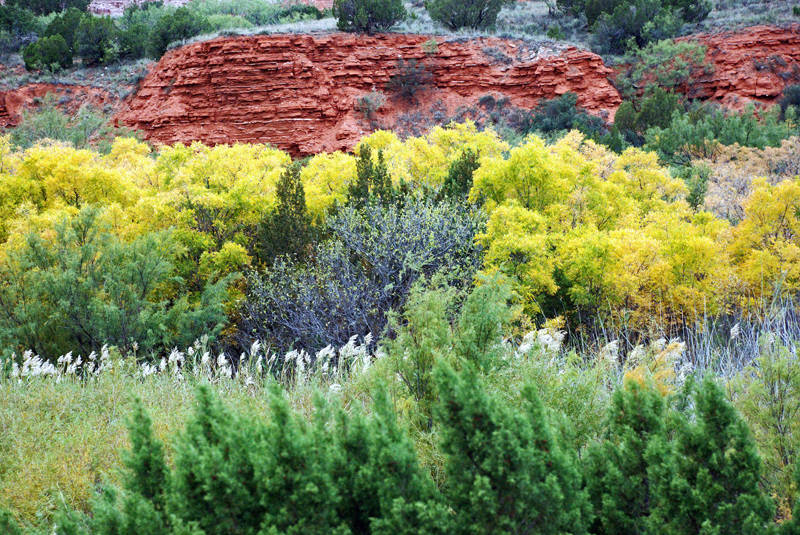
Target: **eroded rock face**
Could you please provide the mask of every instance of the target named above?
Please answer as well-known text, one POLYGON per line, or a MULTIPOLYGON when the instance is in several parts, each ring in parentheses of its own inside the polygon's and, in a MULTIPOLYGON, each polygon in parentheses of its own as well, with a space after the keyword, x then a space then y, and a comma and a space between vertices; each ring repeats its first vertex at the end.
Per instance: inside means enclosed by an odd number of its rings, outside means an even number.
POLYGON ((149 139, 166 143, 200 141, 207 143, 268 142, 297 155, 351 148, 363 135, 403 113, 413 118, 414 110, 435 108, 445 115, 471 107, 488 94, 507 97, 512 105, 531 108, 542 98, 551 98, 570 91, 578 93, 578 104, 599 115, 612 118, 621 98, 607 78, 611 72, 597 55, 584 50, 536 46, 528 43, 490 38, 468 40, 437 38, 436 53, 430 53, 430 36, 396 34, 369 36, 336 33, 321 35, 278 35, 215 39, 170 51, 151 71, 117 121, 142 130, 149 139), (393 97, 385 88, 400 58, 419 60, 433 75, 433 84, 418 94, 416 103, 393 97), (373 90, 385 91, 389 99, 374 117, 367 118, 355 108, 355 100, 373 90))
POLYGON ((755 26, 739 32, 727 32, 709 35, 691 36, 707 46, 706 60, 714 65, 713 73, 702 77, 689 93, 691 97, 716 100, 729 107, 740 109, 750 102, 772 104, 781 94, 785 86, 800 83, 800 24, 794 24, 784 28, 769 26, 755 26))
POLYGON ((12 127, 17 125, 21 119, 23 110, 34 107, 37 100, 42 98, 49 93, 56 95, 56 102, 63 108, 71 112, 77 111, 82 105, 87 104, 100 108, 107 104, 115 104, 115 99, 101 88, 63 84, 35 83, 14 89, 0 91, 0 128, 12 127))

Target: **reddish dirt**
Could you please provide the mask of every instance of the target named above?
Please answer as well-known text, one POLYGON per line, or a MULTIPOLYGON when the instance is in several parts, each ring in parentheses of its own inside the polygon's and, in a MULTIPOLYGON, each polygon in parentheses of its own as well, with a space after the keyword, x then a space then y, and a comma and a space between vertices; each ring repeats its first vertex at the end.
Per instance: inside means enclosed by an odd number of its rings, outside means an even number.
POLYGON ((547 49, 523 42, 490 38, 469 40, 438 38, 438 51, 429 55, 422 49, 429 36, 395 34, 368 36, 337 33, 321 35, 279 35, 215 39, 171 51, 154 66, 125 110, 116 116, 119 122, 142 130, 149 139, 165 143, 200 141, 207 143, 268 142, 297 155, 351 148, 360 138, 379 124, 388 124, 403 113, 409 122, 419 110, 436 109, 439 114, 448 115, 472 106, 487 94, 507 97, 513 106, 531 108, 542 98, 551 98, 569 91, 578 93, 578 104, 599 115, 611 118, 621 99, 607 78, 611 72, 597 55, 573 48, 547 49), (390 98, 371 122, 355 109, 355 99, 373 90, 383 90, 396 69, 398 58, 420 60, 433 75, 432 87, 420 93, 416 105, 390 98))
POLYGON ((96 87, 62 84, 34 83, 15 89, 0 91, 0 128, 15 126, 20 122, 23 110, 35 107, 37 101, 49 93, 56 95, 57 103, 64 109, 71 112, 77 111, 82 105, 87 104, 100 108, 107 104, 116 104, 117 100, 104 90, 96 87))
POLYGON ((714 73, 702 77, 689 93, 691 97, 715 100, 731 108, 741 109, 748 103, 772 104, 781 94, 785 86, 800 83, 800 24, 794 24, 783 28, 771 26, 754 26, 738 32, 696 35, 686 39, 695 39, 707 46, 706 60, 714 65, 714 73))

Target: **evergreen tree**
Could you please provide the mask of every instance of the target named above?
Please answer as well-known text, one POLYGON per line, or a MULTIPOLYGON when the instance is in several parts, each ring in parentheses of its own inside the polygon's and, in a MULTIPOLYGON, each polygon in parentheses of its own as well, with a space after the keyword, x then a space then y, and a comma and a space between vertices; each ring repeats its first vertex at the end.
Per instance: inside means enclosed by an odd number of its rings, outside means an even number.
POLYGON ((333 450, 329 436, 322 423, 327 419, 319 415, 317 428, 310 428, 301 415, 294 414, 278 385, 274 385, 271 394, 271 417, 263 438, 255 445, 245 443, 243 447, 253 450, 257 460, 255 476, 257 487, 254 495, 260 498, 260 509, 263 513, 261 528, 263 534, 294 534, 298 535, 310 533, 345 534, 349 532, 346 525, 338 516, 340 496, 331 476, 333 450))
POLYGON ((117 31, 111 16, 97 17, 87 14, 82 17, 74 35, 74 49, 86 65, 91 66, 110 63, 116 60, 118 51, 116 43, 117 31))
POLYGON ((13 515, 8 511, 0 507, 0 533, 8 535, 23 535, 22 529, 20 528, 13 515))
POLYGON ((437 21, 453 31, 463 28, 484 29, 494 26, 497 16, 502 8, 510 0, 426 0, 425 6, 432 19, 437 21))
POLYGON ((373 199, 379 200, 384 204, 391 202, 394 197, 394 193, 387 166, 384 159, 382 150, 378 151, 377 163, 373 162, 372 151, 369 145, 363 143, 360 148, 356 164, 356 180, 348 186, 348 202, 356 206, 362 206, 373 199))
POLYGON ((238 417, 224 407, 208 386, 203 385, 198 390, 195 413, 175 446, 175 465, 168 509, 186 523, 195 522, 206 535, 251 534, 257 533, 265 513, 260 498, 260 489, 263 482, 258 480, 254 463, 261 451, 255 451, 257 445, 263 443, 263 429, 257 424, 238 417))
POLYGON ((664 432, 665 404, 662 395, 654 388, 643 386, 634 381, 626 381, 625 385, 614 392, 608 416, 606 435, 603 442, 590 446, 585 462, 586 486, 596 516, 591 531, 597 535, 633 535, 645 533, 649 517, 652 500, 648 470, 649 464, 645 455, 648 446, 653 437, 662 437, 664 432))
POLYGON ((168 471, 164 457, 163 444, 153 436, 152 422, 141 401, 137 399, 134 406, 134 413, 128 425, 128 429, 131 443, 131 450, 124 456, 124 462, 128 471, 124 486, 128 492, 137 494, 150 501, 156 510, 165 511, 168 480, 168 471))
POLYGON ((589 512, 586 496, 581 487, 581 477, 575 458, 564 450, 532 387, 524 390, 524 410, 512 407, 491 393, 472 366, 467 365, 458 374, 445 364, 436 368, 439 399, 436 413, 442 438, 441 449, 446 458, 447 494, 455 512, 453 533, 475 535, 489 533, 572 534, 586 533, 589 512))
POLYGON ((667 443, 666 439, 654 440, 646 455, 651 465, 650 478, 655 504, 651 526, 654 532, 670 535, 718 534, 723 535, 753 535, 766 533, 773 516, 773 504, 760 488, 761 461, 749 429, 712 378, 706 377, 694 395, 694 418, 680 417, 676 424, 674 444, 667 443))
POLYGON ((430 476, 419 464, 414 444, 398 425, 395 413, 385 390, 381 388, 376 392, 373 415, 366 417, 358 409, 349 415, 341 408, 338 412, 334 446, 335 458, 332 471, 335 485, 341 497, 339 515, 354 534, 364 533, 394 535, 448 533, 448 512, 430 476))
POLYGON ((55 35, 61 35, 65 40, 73 56, 75 52, 76 33, 81 22, 85 15, 85 13, 75 7, 71 7, 54 18, 47 27, 44 33, 43 37, 47 37, 55 35))
POLYGON ((281 175, 276 186, 276 194, 277 202, 275 210, 264 218, 259 225, 257 242, 258 256, 264 264, 271 265, 278 256, 287 255, 296 260, 304 258, 307 245, 313 240, 312 227, 306 204, 305 195, 300 173, 301 169, 299 163, 294 163, 285 169, 281 175))
POLYGON ((168 524, 165 519, 168 478, 168 470, 165 462, 162 443, 153 436, 151 420, 140 400, 136 400, 134 411, 128 426, 132 449, 124 455, 124 463, 127 469, 125 480, 125 493, 120 497, 114 488, 105 488, 92 504, 92 533, 96 535, 133 535, 144 533, 151 535, 168 535, 168 524))
POLYGON ((478 153, 467 147, 460 155, 450 166, 441 191, 441 196, 457 199, 465 199, 472 187, 474 171, 480 166, 478 153))

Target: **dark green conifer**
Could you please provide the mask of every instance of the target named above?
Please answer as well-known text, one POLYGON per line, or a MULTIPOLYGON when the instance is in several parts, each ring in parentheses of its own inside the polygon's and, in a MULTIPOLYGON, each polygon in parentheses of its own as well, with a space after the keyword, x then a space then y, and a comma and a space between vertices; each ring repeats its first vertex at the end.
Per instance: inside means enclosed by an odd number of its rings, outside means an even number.
POLYGON ((339 516, 348 523, 351 533, 364 533, 393 535, 448 534, 448 512, 429 474, 419 464, 413 442, 397 423, 395 412, 385 391, 382 387, 376 394, 373 414, 369 418, 357 409, 348 415, 342 408, 338 411, 334 446, 335 458, 333 470, 334 481, 341 497, 339 516))
POLYGON ((478 153, 467 147, 456 160, 452 162, 448 170, 448 174, 443 184, 441 192, 441 196, 446 198, 465 199, 472 187, 474 171, 480 166, 478 153))
POLYGON ((723 392, 712 378, 706 377, 699 386, 693 398, 693 418, 681 415, 676 423, 674 442, 655 440, 646 453, 651 466, 650 473, 651 487, 655 499, 651 528, 653 532, 668 535, 752 535, 768 533, 774 510, 772 502, 760 488, 761 462, 754 441, 746 424, 725 397, 723 392))
POLYGON ((628 381, 614 392, 608 417, 606 434, 603 441, 591 446, 586 456, 585 467, 586 486, 595 515, 591 532, 597 535, 637 535, 645 533, 648 524, 652 499, 648 471, 649 464, 645 455, 648 446, 653 437, 663 438, 664 429, 665 405, 662 395, 654 388, 641 385, 633 381, 628 381))
POLYGON ((255 446, 263 441, 263 428, 256 423, 241 418, 224 407, 208 386, 204 385, 198 389, 195 413, 175 446, 175 467, 173 473, 171 499, 168 504, 169 510, 186 523, 195 522, 206 535, 255 534, 259 530, 265 511, 261 504, 259 488, 263 481, 257 481, 254 457, 258 458, 255 446))
POLYGON ((436 413, 442 439, 441 447, 446 459, 447 495, 455 513, 453 533, 478 535, 487 533, 586 534, 589 514, 585 492, 581 488, 581 475, 575 458, 564 449, 532 388, 525 388, 523 410, 511 406, 497 395, 490 394, 489 389, 470 364, 458 373, 445 364, 436 368, 439 399, 436 413))
POLYGON ((277 202, 275 210, 266 216, 259 225, 258 234, 258 253, 261 260, 267 265, 272 264, 275 258, 281 255, 288 255, 294 259, 303 258, 308 245, 312 240, 312 227, 306 204, 304 189, 300 174, 301 168, 298 163, 294 163, 283 171, 276 186, 276 194, 277 202))

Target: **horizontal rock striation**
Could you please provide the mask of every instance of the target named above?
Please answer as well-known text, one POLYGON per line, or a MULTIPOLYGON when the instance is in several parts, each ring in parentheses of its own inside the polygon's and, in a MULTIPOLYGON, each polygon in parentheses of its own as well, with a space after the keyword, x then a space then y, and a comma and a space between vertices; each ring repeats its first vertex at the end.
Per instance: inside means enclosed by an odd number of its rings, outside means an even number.
POLYGON ((697 35, 687 38, 698 40, 707 47, 706 60, 714 66, 713 73, 704 76, 690 89, 689 96, 696 98, 713 99, 727 106, 739 109, 750 103, 772 104, 781 94, 785 86, 800 83, 800 23, 784 27, 768 26, 755 26, 740 31, 697 35))
POLYGON ((436 105, 448 112, 473 105, 488 94, 504 96, 515 106, 531 108, 542 98, 551 98, 570 91, 578 94, 578 103, 593 113, 611 118, 621 100, 608 78, 610 71, 599 56, 584 50, 492 38, 470 39, 437 38, 436 52, 431 52, 430 36, 392 34, 368 36, 337 33, 320 35, 272 35, 218 39, 192 44, 169 52, 152 69, 116 120, 143 131, 149 139, 166 143, 200 141, 212 144, 237 142, 267 142, 297 155, 352 148, 359 138, 370 131, 380 119, 436 105), (385 88, 400 59, 416 59, 433 74, 431 85, 418 94, 414 104, 394 97, 385 88), (384 91, 389 98, 371 122, 354 107, 357 98, 374 90, 384 91))

